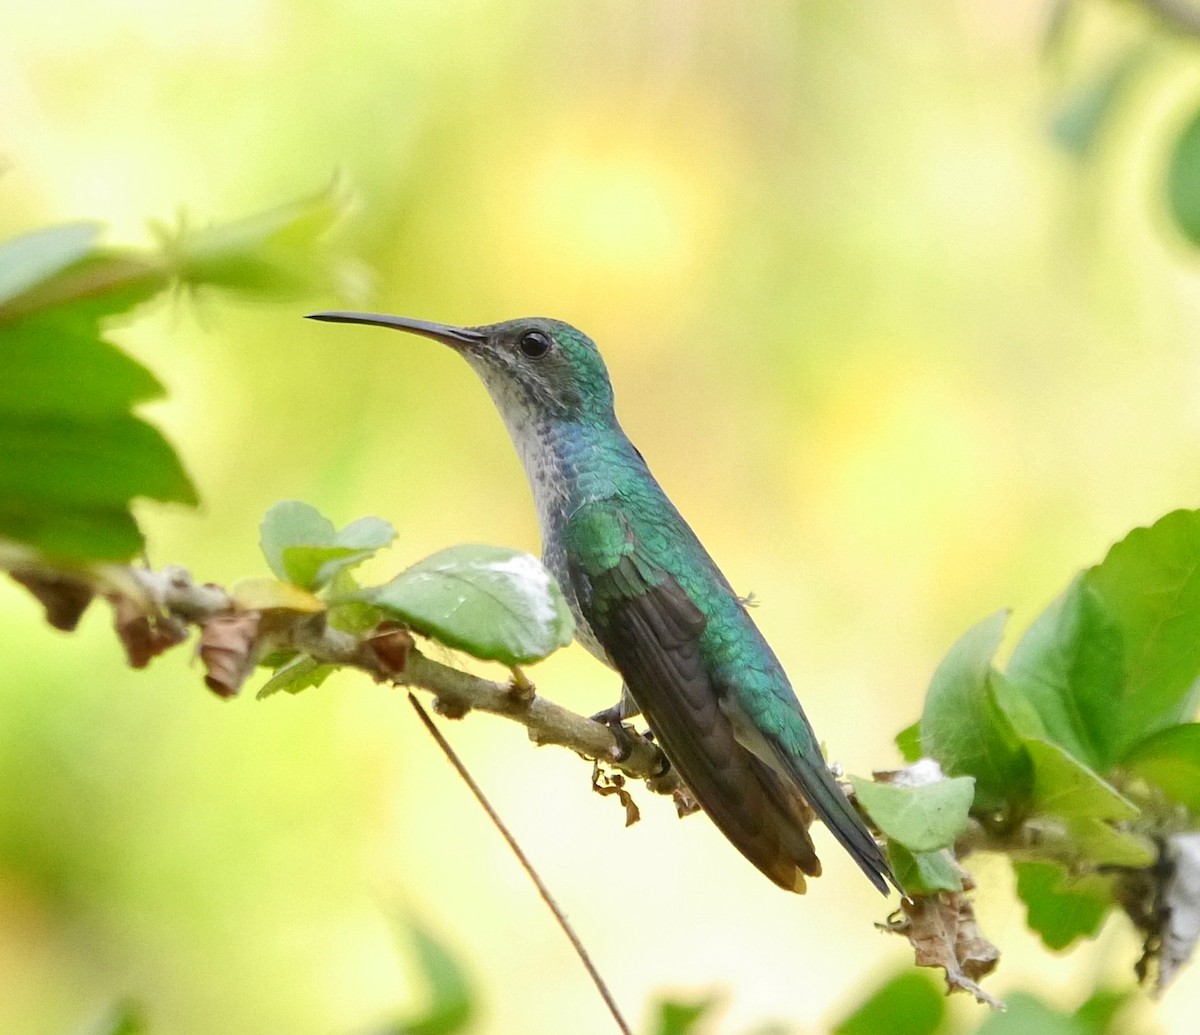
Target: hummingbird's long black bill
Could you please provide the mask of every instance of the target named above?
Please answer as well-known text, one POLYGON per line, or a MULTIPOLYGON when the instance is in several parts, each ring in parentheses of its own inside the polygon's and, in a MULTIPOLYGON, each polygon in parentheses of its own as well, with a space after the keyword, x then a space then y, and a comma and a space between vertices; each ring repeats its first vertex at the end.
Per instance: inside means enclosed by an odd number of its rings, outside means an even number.
POLYGON ((349 311, 324 311, 308 314, 306 318, 327 322, 360 324, 385 327, 425 336, 451 346, 481 342, 485 336, 482 332, 469 328, 458 327, 405 317, 349 311))

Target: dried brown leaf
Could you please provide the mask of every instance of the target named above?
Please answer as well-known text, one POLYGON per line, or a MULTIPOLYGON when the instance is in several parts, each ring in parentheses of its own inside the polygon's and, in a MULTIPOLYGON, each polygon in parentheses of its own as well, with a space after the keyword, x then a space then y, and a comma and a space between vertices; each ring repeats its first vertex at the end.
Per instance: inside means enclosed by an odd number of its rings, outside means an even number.
POLYGON ((365 642, 365 646, 377 661, 382 672, 390 676, 398 676, 405 670, 410 650, 414 647, 415 642, 410 632, 397 623, 387 622, 380 624, 373 633, 365 642))
POLYGON ((233 697, 254 669, 257 659, 257 639, 261 614, 256 611, 245 611, 214 616, 204 623, 198 647, 199 655, 206 669, 205 683, 208 687, 222 697, 233 697))
POLYGON ((163 613, 145 600, 119 594, 110 594, 106 595, 113 609, 115 631, 124 648, 129 665, 136 669, 144 668, 154 657, 188 639, 188 626, 179 619, 163 613))
POLYGON ((81 617, 95 595, 94 588, 86 581, 73 575, 48 570, 18 569, 10 572, 10 577, 37 598, 45 610, 47 622, 56 629, 69 632, 76 628, 81 617))
MULTIPOLYGON (((1003 1009, 1003 1003, 980 987, 978 981, 995 969, 999 961, 999 950, 980 933, 969 897, 963 893, 943 893, 902 899, 901 915, 890 924, 889 929, 908 938, 914 949, 916 965, 928 967, 941 967, 945 972, 948 991, 966 991, 993 1009, 1003 1009)), ((968 879, 964 883, 965 889, 974 885, 968 879)))
POLYGON ((626 778, 620 773, 611 773, 602 768, 599 762, 595 762, 593 767, 592 782, 593 791, 602 796, 617 796, 626 813, 625 827, 627 828, 640 820, 640 811, 626 785, 626 778))

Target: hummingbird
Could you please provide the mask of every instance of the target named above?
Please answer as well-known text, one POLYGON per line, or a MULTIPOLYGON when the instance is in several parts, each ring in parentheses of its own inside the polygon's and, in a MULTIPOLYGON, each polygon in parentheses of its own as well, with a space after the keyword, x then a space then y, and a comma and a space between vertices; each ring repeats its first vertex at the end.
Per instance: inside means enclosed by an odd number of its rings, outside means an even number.
POLYGON ((786 890, 804 893, 806 876, 818 876, 822 869, 807 828, 815 811, 870 880, 883 894, 895 880, 881 849, 827 767, 816 736, 781 665, 740 598, 662 488, 616 418, 610 376, 594 341, 571 325, 548 318, 517 319, 483 326, 461 327, 383 314, 330 311, 309 314, 316 320, 388 327, 433 339, 457 351, 479 375, 499 411, 522 462, 537 509, 546 567, 559 583, 577 622, 577 637, 590 653, 617 671, 623 679, 621 702, 598 715, 616 728, 640 711, 671 765, 724 836, 767 877, 786 890))

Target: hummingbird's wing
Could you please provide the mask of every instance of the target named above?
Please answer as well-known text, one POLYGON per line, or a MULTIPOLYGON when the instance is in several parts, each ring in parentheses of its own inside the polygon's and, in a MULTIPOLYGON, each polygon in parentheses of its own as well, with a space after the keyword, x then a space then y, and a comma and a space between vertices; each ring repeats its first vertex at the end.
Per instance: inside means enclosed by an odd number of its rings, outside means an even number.
POLYGON ((672 576, 648 557, 617 507, 604 503, 592 503, 573 514, 565 534, 568 570, 581 611, 642 711, 668 757, 696 799, 727 838, 768 877, 785 889, 804 892, 804 875, 819 875, 821 868, 806 828, 812 816, 802 798, 782 777, 739 742, 732 721, 720 705, 719 695, 699 650, 707 619, 672 576))

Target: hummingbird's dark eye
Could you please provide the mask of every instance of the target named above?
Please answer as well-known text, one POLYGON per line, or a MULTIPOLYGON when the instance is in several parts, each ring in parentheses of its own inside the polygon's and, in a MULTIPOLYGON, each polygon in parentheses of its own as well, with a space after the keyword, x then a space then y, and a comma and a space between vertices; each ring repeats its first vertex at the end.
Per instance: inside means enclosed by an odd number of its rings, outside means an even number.
POLYGON ((551 340, 544 332, 533 330, 524 333, 519 340, 518 346, 523 355, 532 359, 540 358, 548 352, 551 346, 551 340))

